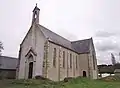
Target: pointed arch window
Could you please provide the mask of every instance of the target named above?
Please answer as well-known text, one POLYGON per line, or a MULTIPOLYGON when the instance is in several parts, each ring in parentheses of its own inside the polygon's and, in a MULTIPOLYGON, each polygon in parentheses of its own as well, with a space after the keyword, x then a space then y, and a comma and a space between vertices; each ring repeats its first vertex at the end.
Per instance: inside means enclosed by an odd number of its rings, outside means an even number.
POLYGON ((95 55, 93 53, 93 69, 95 70, 96 63, 95 62, 95 55))
POLYGON ((78 59, 76 55, 76 69, 78 69, 78 59))
POLYGON ((65 68, 65 51, 63 51, 63 68, 65 68))
POLYGON ((53 53, 53 66, 56 67, 56 48, 54 48, 53 53))
POLYGON ((72 68, 72 54, 70 54, 70 68, 72 68))

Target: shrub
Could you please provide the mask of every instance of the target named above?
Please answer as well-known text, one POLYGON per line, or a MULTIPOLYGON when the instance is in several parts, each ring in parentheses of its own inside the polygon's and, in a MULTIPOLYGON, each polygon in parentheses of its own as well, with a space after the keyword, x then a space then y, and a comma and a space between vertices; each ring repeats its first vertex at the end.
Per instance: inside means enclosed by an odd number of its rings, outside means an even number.
POLYGON ((34 79, 38 79, 45 80, 47 79, 39 75, 38 75, 34 77, 36 78, 34 79))
POLYGON ((73 79, 72 77, 66 77, 65 79, 64 77, 64 82, 67 82, 73 79))

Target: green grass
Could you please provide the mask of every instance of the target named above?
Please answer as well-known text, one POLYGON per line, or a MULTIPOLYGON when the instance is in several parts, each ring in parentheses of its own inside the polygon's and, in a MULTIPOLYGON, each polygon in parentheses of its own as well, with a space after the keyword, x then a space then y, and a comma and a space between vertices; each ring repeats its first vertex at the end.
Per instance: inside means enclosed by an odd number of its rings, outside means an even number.
POLYGON ((120 88, 120 81, 112 81, 96 80, 90 80, 86 78, 78 78, 74 79, 70 80, 72 81, 66 82, 54 82, 50 81, 38 80, 33 80, 35 79, 29 80, 0 80, 0 88, 120 88))

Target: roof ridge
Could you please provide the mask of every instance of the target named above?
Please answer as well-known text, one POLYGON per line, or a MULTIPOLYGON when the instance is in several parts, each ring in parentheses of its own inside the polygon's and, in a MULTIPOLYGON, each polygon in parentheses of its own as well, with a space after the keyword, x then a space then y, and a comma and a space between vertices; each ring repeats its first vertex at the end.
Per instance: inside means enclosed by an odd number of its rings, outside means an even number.
POLYGON ((74 41, 70 41, 72 42, 70 43, 82 41, 91 40, 91 38, 89 38, 87 39, 78 40, 74 41))

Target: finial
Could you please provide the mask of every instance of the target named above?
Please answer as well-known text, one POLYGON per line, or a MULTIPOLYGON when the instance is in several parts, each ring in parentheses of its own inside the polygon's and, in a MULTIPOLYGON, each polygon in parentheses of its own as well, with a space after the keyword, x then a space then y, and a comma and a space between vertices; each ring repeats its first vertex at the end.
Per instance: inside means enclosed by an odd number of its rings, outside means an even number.
POLYGON ((37 4, 36 2, 36 6, 37 8, 37 4))

